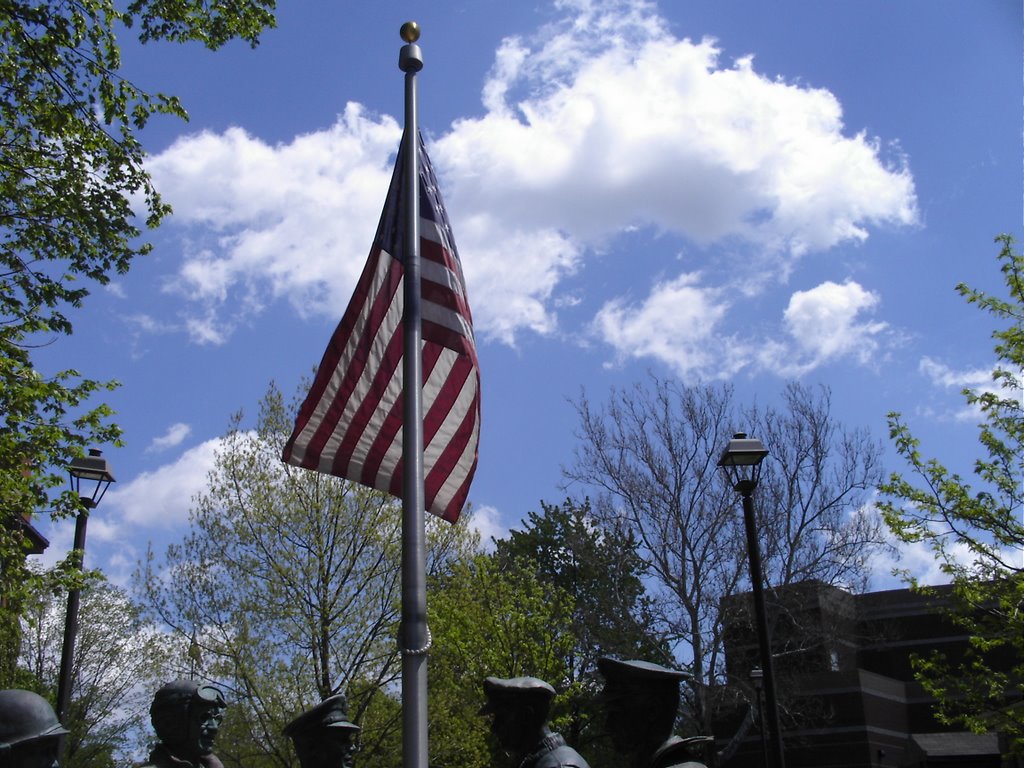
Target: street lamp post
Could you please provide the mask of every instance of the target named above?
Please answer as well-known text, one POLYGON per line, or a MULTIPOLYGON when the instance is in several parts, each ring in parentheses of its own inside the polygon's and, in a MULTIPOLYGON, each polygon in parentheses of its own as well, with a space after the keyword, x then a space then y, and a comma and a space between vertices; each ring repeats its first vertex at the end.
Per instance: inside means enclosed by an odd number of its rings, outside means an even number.
POLYGON ((769 756, 766 729, 764 720, 763 701, 763 672, 761 668, 753 668, 749 674, 749 679, 754 690, 757 701, 758 725, 762 755, 763 765, 769 766, 769 756))
POLYGON ((759 547, 756 532, 752 494, 758 483, 761 462, 768 454, 760 440, 748 438, 745 433, 736 433, 723 452, 718 465, 724 469, 734 489, 741 494, 747 543, 751 584, 760 652, 767 713, 767 724, 776 768, 785 768, 784 754, 774 679, 773 665, 763 592, 763 575, 759 547))
MULTIPOLYGON (((73 558, 79 570, 83 570, 87 523, 90 510, 97 506, 109 486, 115 479, 110 470, 109 464, 99 449, 90 449, 89 456, 74 459, 68 466, 71 489, 80 497, 81 509, 76 519, 73 558)), ((73 660, 78 627, 78 617, 80 601, 80 589, 76 586, 69 591, 59 676, 56 713, 59 721, 66 726, 66 717, 70 695, 73 660)))

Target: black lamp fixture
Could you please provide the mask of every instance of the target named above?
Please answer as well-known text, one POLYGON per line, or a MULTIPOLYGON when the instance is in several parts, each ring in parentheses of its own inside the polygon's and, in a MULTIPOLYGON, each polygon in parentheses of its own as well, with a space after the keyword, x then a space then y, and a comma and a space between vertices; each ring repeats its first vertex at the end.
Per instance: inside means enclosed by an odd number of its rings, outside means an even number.
POLYGON ((749 485, 751 491, 755 488, 759 479, 761 463, 768 455, 768 451, 760 440, 748 437, 745 433, 740 432, 735 434, 724 450, 719 461, 718 466, 724 469, 734 489, 742 493, 742 488, 749 485))
POLYGON ((768 766, 770 762, 766 730, 764 720, 763 691, 763 672, 761 668, 756 667, 750 670, 748 677, 756 698, 758 718, 758 727, 760 734, 760 740, 763 765, 768 766))
POLYGON ((774 768, 785 768, 783 747, 775 687, 772 657, 763 591, 763 574, 756 528, 752 495, 759 481, 761 464, 769 453, 760 440, 748 437, 746 433, 739 432, 731 439, 721 455, 718 466, 723 468, 734 490, 741 495, 747 544, 751 586, 761 662, 761 668, 766 704, 767 722, 762 722, 762 733, 768 728, 772 747, 774 768))
POLYGON ((748 677, 752 687, 756 692, 760 692, 762 690, 763 680, 763 671, 759 668, 754 668, 750 670, 748 677))
POLYGON ((83 505, 88 509, 94 508, 99 504, 110 485, 115 479, 110 469, 110 464, 99 449, 90 449, 88 456, 75 458, 68 466, 71 488, 79 497, 83 505))
MULTIPOLYGON (((79 497, 82 508, 76 518, 73 554, 79 569, 83 569, 88 513, 99 504, 111 483, 115 481, 108 462, 99 449, 89 449, 89 456, 75 458, 68 466, 71 488, 79 497)), ((69 704, 74 653, 78 626, 78 617, 80 601, 80 590, 76 587, 69 591, 60 670, 59 674, 56 715, 65 727, 69 704)))

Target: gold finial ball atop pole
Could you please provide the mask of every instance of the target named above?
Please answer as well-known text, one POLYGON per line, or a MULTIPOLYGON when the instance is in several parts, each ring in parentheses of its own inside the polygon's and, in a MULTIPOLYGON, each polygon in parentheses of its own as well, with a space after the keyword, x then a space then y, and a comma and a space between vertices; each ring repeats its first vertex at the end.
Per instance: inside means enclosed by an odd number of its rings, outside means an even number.
POLYGON ((410 21, 403 24, 400 30, 400 35, 404 42, 411 44, 417 42, 420 36, 420 28, 417 22, 414 21, 410 21))

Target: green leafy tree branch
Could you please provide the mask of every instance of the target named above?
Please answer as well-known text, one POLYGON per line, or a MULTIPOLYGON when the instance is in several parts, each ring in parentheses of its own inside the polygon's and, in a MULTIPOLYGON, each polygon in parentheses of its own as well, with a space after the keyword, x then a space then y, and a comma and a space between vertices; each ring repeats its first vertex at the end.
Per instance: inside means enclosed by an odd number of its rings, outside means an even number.
POLYGON ((213 51, 235 38, 256 46, 264 29, 274 26, 274 0, 136 0, 125 5, 109 0, 0 0, 0 433, 0 620, 0 686, 11 683, 18 642, 18 619, 33 577, 24 567, 26 543, 19 520, 48 507, 57 518, 78 512, 77 502, 67 492, 52 499, 54 489, 64 484, 64 466, 91 445, 119 444, 120 434, 107 405, 94 405, 92 398, 116 387, 116 382, 95 381, 72 369, 44 375, 35 364, 34 350, 72 332, 71 312, 81 307, 94 285, 105 285, 153 247, 142 238, 143 228, 155 229, 170 212, 144 167, 145 153, 138 134, 154 114, 168 114, 187 120, 185 108, 175 96, 141 90, 123 73, 119 34, 136 27, 140 41, 198 42, 213 51))
MULTIPOLYGON (((973 463, 974 485, 936 459, 923 457, 919 442, 899 413, 889 414, 890 437, 909 468, 908 476, 895 473, 879 488, 885 497, 880 506, 889 529, 903 542, 928 544, 953 584, 953 597, 947 616, 969 634, 969 646, 963 658, 948 658, 940 654, 915 659, 915 669, 923 686, 937 701, 936 717, 943 723, 965 726, 975 732, 995 730, 1007 734, 1012 750, 1024 752, 1024 699, 1021 694, 1024 673, 1024 438, 1021 372, 1024 368, 1024 256, 1014 250, 1014 238, 1005 234, 995 238, 1000 245, 999 262, 1008 296, 995 296, 959 283, 958 294, 993 316, 999 326, 992 334, 997 361, 992 373, 992 385, 984 390, 963 389, 964 400, 980 414, 978 438, 983 454, 973 463)), ((915 582, 913 586, 927 592, 928 588, 915 582)))

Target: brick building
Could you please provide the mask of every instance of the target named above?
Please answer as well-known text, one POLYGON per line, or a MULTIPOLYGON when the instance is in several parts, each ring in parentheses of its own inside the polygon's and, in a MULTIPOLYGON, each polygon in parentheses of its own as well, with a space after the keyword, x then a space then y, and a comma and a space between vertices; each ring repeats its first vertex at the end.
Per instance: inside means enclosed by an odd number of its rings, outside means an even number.
MULTIPOLYGON (((902 589, 855 595, 819 582, 806 582, 786 588, 770 608, 777 686, 787 711, 797 715, 783 724, 787 768, 947 767, 952 768, 1020 768, 1024 763, 1003 759, 999 734, 974 734, 950 730, 933 719, 933 701, 914 680, 910 662, 911 654, 942 650, 953 660, 966 649, 968 637, 937 610, 948 601, 951 587, 939 587, 933 598, 902 589)), ((750 597, 742 594, 726 602, 725 650, 727 671, 731 680, 746 681, 752 668, 760 666, 756 635, 750 617, 750 597)), ((712 692, 721 713, 715 728, 721 750, 738 729, 749 708, 737 689, 722 688, 712 692)), ((752 768, 763 765, 759 728, 750 728, 737 751, 718 768, 752 768)))

